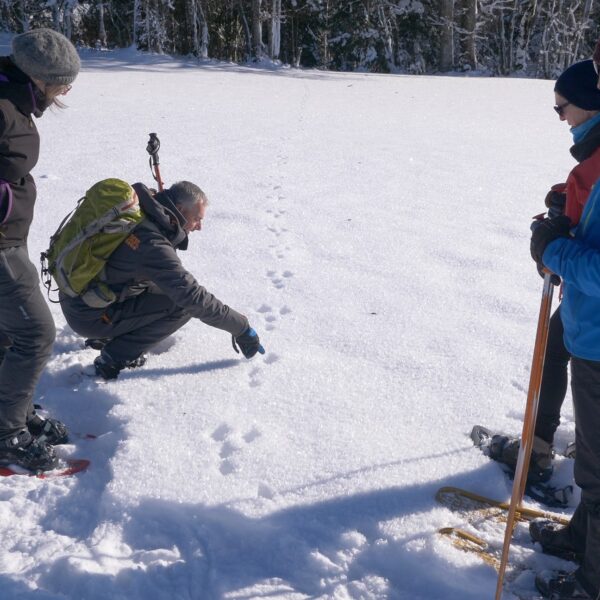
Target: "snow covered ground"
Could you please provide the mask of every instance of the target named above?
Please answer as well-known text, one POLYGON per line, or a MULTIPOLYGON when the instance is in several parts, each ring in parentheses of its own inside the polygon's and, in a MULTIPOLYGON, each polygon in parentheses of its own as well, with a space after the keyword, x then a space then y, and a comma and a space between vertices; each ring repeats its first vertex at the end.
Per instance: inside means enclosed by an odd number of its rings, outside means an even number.
MULTIPOLYGON (((84 54, 82 73, 66 99, 69 109, 46 114, 38 123, 42 138, 41 157, 35 171, 40 196, 28 248, 35 261, 65 214, 94 182, 107 176, 152 183, 145 148, 149 131, 161 137, 161 171, 166 184, 187 178, 203 187, 211 201, 203 232, 193 234, 183 261, 205 287, 250 318, 268 352, 248 362, 234 353, 228 335, 193 321, 155 350, 144 368, 126 372, 109 384, 79 377, 96 355, 67 327, 57 304, 51 306, 59 330, 54 352, 35 399, 75 431, 98 434, 96 441, 78 439, 62 453, 93 460, 88 472, 62 481, 15 477, 0 481, 0 582, 2 599, 69 600, 357 599, 466 600, 494 597, 495 571, 437 537, 436 529, 462 521, 433 500, 439 485, 457 485, 507 500, 511 488, 498 468, 473 448, 467 435, 475 422, 514 433, 520 432, 542 283, 529 256, 529 218, 541 211, 548 186, 563 180, 574 163, 568 152, 571 135, 552 110, 552 81, 327 73, 285 69, 261 70, 220 63, 199 64, 126 52, 84 54)), ((557 440, 559 449, 574 437, 571 402, 567 402, 557 440)), ((569 483, 573 462, 558 461, 557 481, 569 483)), ((513 551, 539 564, 545 560, 526 543, 513 551)), ((520 587, 533 591, 531 576, 520 587)))

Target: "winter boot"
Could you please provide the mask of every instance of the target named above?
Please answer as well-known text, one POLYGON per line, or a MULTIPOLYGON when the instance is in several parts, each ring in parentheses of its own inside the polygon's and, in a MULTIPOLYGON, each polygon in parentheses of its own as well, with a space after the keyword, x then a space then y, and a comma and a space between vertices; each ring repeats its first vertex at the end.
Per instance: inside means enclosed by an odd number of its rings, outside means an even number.
POLYGON ((68 443, 68 431, 66 426, 61 422, 56 419, 50 418, 44 418, 35 413, 27 422, 27 429, 32 436, 51 445, 58 445, 68 443))
POLYGON ((535 585, 544 598, 551 600, 594 600, 581 585, 578 581, 574 573, 569 574, 557 571, 543 571, 535 577, 535 585))
POLYGON ((547 519, 536 519, 531 522, 529 526, 530 535, 532 540, 540 544, 544 553, 556 556, 574 562, 582 563, 585 546, 585 541, 586 519, 585 508, 582 512, 578 509, 574 515, 569 525, 564 526, 547 519), (579 535, 577 535, 577 525, 583 525, 583 530, 579 529, 579 535), (579 523, 582 519, 584 523, 579 523))
POLYGON ((580 568, 576 573, 577 580, 595 600, 600 596, 600 502, 587 499, 587 495, 584 491, 582 494, 582 504, 585 504, 587 515, 587 523, 585 543, 585 555, 580 568))
MULTIPOLYGON (((552 463, 553 453, 551 444, 536 436, 534 438, 532 451, 528 474, 528 482, 532 484, 547 482, 551 477, 553 468, 552 463)), ((505 435, 494 435, 491 440, 489 446, 489 457, 508 466, 514 471, 516 468, 520 445, 520 438, 511 438, 505 435)))
POLYGON ((28 431, 24 429, 12 437, 4 440, 0 440, 0 464, 7 465, 17 465, 31 471, 46 471, 54 469, 58 464, 58 459, 54 452, 54 448, 45 442, 41 440, 34 438, 28 431))
POLYGON ((90 338, 85 340, 84 345, 85 348, 91 348, 97 350, 102 350, 106 344, 110 341, 110 338, 90 338))
POLYGON ((112 359, 109 354, 103 351, 94 361, 94 365, 96 374, 106 380, 116 379, 123 368, 135 368, 143 366, 146 361, 146 357, 142 353, 138 358, 128 361, 116 361, 112 359))

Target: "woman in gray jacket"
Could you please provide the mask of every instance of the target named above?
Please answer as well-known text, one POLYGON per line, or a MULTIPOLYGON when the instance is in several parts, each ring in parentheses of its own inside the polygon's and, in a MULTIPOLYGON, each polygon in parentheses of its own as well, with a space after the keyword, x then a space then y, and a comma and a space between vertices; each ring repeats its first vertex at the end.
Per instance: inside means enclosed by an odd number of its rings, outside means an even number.
POLYGON ((67 436, 65 425, 54 419, 43 419, 34 412, 32 397, 42 371, 50 355, 55 336, 55 327, 50 311, 40 290, 37 269, 28 258, 27 241, 36 199, 36 188, 31 172, 38 160, 40 139, 33 117, 39 118, 50 105, 62 106, 58 97, 67 93, 79 71, 80 61, 74 46, 65 36, 50 29, 36 29, 14 37, 11 56, 0 58, 0 464, 15 464, 34 471, 50 470, 58 464, 52 444, 65 443, 67 436))

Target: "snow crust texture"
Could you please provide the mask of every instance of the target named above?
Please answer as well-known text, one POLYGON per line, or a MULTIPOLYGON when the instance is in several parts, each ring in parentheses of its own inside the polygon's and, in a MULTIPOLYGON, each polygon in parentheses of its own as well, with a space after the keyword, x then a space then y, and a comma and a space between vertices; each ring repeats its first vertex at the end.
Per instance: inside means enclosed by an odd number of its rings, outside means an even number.
MULTIPOLYGON (((333 599, 472 600, 493 597, 495 571, 436 536, 439 526, 460 524, 460 518, 435 504, 434 493, 442 485, 462 486, 506 500, 511 488, 498 468, 472 447, 467 435, 475 422, 513 433, 520 433, 542 283, 528 255, 530 217, 542 211, 545 192, 572 168, 569 135, 552 111, 552 82, 532 80, 389 76, 243 68, 230 64, 185 62, 124 52, 84 54, 82 72, 66 99, 68 110, 48 113, 37 122, 42 138, 41 158, 35 170, 39 198, 28 248, 35 261, 64 216, 93 183, 108 176, 152 184, 145 147, 150 131, 160 135, 161 173, 167 185, 186 178, 200 185, 211 199, 203 231, 192 235, 182 259, 203 286, 248 317, 268 352, 248 362, 232 352, 229 335, 194 321, 153 350, 144 368, 124 372, 117 382, 102 383, 81 375, 97 355, 67 326, 57 304, 50 305, 59 328, 54 353, 37 390, 36 401, 76 432, 97 434, 95 442, 76 436, 62 454, 92 459, 87 473, 57 481, 14 476, 0 481, 0 597, 7 599, 64 600, 333 599)), ((556 444, 565 446, 574 433, 572 408, 567 402, 556 444)), ((569 483, 573 464, 558 460, 557 478, 569 483)))

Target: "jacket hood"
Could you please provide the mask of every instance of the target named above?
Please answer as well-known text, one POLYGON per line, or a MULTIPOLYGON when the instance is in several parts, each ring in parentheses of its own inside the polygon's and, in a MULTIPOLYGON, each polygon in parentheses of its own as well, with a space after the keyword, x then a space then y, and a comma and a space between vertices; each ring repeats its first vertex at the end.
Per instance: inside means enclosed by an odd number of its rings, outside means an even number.
POLYGON ((170 199, 165 191, 154 194, 142 183, 136 183, 132 186, 137 194, 142 209, 147 218, 157 226, 175 248, 182 250, 186 250, 188 246, 188 237, 183 228, 186 220, 170 199))
POLYGON ((46 99, 42 93, 26 74, 22 71, 7 57, 0 57, 0 99, 7 99, 17 107, 19 111, 26 115, 32 114, 37 117, 41 117, 44 111, 47 107, 46 99))

